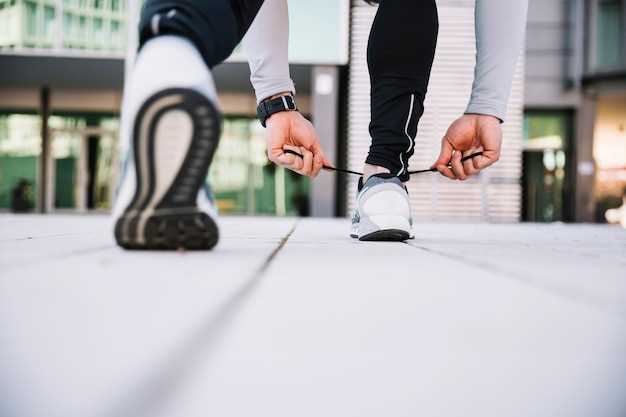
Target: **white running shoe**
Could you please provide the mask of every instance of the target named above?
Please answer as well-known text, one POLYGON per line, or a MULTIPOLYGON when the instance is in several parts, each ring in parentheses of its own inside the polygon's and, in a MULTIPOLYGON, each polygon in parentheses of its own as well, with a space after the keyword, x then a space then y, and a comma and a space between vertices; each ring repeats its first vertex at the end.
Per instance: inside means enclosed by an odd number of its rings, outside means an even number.
POLYGON ((193 45, 181 38, 157 37, 159 51, 149 41, 141 52, 130 84, 131 90, 125 97, 122 134, 127 150, 123 173, 113 215, 115 222, 114 232, 117 243, 126 249, 210 249, 216 245, 219 236, 214 205, 205 184, 208 170, 219 141, 221 130, 221 117, 211 75, 193 45), (193 63, 191 70, 175 63, 166 68, 148 68, 150 61, 162 59, 176 60, 177 56, 161 56, 169 52, 193 63), (160 80, 140 78, 147 71, 162 72, 160 80))
POLYGON ((377 174, 372 176, 363 184, 362 177, 359 181, 357 201, 357 207, 353 215, 351 237, 364 241, 403 241, 413 238, 411 210, 407 189, 398 178, 390 174, 377 174))

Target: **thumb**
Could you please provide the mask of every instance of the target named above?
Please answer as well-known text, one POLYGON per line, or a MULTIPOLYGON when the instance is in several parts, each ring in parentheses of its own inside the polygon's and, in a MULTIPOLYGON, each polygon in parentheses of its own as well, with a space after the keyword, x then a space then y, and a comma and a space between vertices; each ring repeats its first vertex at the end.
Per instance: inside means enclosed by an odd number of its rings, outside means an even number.
POLYGON ((440 154, 433 166, 439 166, 443 165, 447 166, 451 160, 454 149, 446 137, 442 138, 442 142, 440 154))

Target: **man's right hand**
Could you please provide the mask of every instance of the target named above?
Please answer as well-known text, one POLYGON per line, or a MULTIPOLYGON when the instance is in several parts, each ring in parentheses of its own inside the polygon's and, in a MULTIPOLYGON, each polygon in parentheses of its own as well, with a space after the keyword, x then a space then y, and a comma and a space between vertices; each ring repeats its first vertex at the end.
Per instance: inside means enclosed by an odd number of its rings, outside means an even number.
POLYGON ((312 124, 297 111, 286 111, 273 114, 266 120, 267 132, 267 141, 268 157, 272 162, 306 176, 316 177, 324 164, 331 165, 327 160, 321 148, 318 136, 312 124), (286 148, 303 155, 303 158, 283 152, 286 148))

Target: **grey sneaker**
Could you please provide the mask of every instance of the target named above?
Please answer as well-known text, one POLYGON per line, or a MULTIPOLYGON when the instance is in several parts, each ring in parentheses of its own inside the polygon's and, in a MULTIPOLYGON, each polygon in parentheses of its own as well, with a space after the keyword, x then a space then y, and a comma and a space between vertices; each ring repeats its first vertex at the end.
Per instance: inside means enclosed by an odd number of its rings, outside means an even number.
POLYGON ((407 189, 398 178, 390 174, 377 174, 370 177, 364 185, 360 178, 358 189, 357 207, 353 215, 351 237, 364 241, 402 241, 413 238, 411 211, 407 189))

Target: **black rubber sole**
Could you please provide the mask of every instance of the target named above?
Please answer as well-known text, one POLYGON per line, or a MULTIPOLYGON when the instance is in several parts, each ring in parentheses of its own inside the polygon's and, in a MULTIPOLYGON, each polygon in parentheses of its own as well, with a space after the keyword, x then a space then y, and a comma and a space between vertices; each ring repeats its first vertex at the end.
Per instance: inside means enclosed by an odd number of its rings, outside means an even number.
POLYGON ((203 95, 193 90, 176 88, 161 91, 146 100, 137 114, 133 134, 133 152, 136 172, 137 184, 134 196, 124 213, 116 222, 114 233, 117 242, 122 248, 135 249, 175 250, 181 249, 196 250, 208 250, 215 246, 219 238, 218 228, 214 220, 207 214, 197 209, 196 202, 198 193, 206 178, 210 164, 218 144, 221 131, 221 116, 213 104, 203 95), (172 182, 159 201, 155 201, 156 173, 159 168, 155 163, 155 143, 156 129, 161 116, 172 110, 183 110, 191 117, 193 128, 191 140, 182 163, 172 182))
MULTIPOLYGON (((148 218, 144 230, 144 243, 141 244, 134 240, 122 241, 118 240, 118 244, 125 249, 134 250, 148 249, 153 250, 205 250, 213 248, 219 240, 219 230, 214 220, 205 213, 201 212, 197 213, 153 215, 148 218)), ((136 219, 122 219, 117 222, 116 229, 116 236, 121 233, 117 229, 123 225, 126 220, 136 221, 136 219)))
POLYGON ((400 242, 408 240, 410 238, 410 234, 406 231, 394 229, 389 229, 387 230, 381 230, 374 232, 370 233, 359 238, 360 241, 387 241, 400 242))

